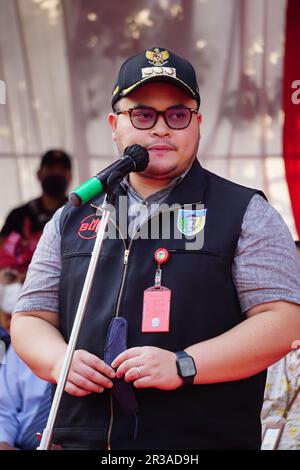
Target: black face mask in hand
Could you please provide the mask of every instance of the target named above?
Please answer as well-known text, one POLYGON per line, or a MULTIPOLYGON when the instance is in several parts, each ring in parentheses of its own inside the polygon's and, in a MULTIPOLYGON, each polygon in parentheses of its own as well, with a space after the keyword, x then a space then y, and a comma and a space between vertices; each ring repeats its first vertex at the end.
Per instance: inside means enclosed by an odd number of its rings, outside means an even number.
POLYGON ((65 177, 58 175, 50 175, 46 177, 41 182, 43 190, 48 196, 58 198, 63 197, 65 194, 68 186, 68 182, 65 177))
MULTIPOLYGON (((104 353, 104 362, 110 366, 114 359, 121 353, 127 349, 127 338, 128 326, 126 318, 121 317, 115 317, 111 320, 107 335, 104 353)), ((113 381, 112 393, 118 402, 124 413, 128 416, 135 416, 135 429, 133 438, 136 439, 137 433, 138 417, 137 419, 138 408, 138 404, 136 400, 133 384, 125 382, 124 378, 119 379, 115 378, 113 381)))

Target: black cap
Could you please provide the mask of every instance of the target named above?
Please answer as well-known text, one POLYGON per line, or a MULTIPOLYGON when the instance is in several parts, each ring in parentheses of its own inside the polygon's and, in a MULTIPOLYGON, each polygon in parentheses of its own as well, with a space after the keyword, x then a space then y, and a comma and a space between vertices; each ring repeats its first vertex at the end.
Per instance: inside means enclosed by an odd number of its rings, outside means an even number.
POLYGON ((112 107, 122 97, 129 95, 132 91, 146 83, 153 82, 168 82, 185 90, 191 97, 195 99, 200 107, 200 96, 195 71, 192 65, 185 59, 164 48, 155 47, 147 50, 126 60, 122 65, 119 72, 118 78, 115 84, 112 95, 112 107))
POLYGON ((60 165, 67 169, 71 169, 72 164, 71 162, 71 158, 68 154, 61 150, 49 150, 43 155, 41 159, 40 168, 41 168, 45 166, 51 167, 49 166, 60 165))

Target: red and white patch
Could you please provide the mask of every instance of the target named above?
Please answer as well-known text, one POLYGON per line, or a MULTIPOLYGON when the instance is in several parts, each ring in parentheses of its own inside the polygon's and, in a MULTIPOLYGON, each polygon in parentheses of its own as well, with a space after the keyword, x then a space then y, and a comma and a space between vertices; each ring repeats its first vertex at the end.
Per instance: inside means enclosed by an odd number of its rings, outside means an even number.
POLYGON ((99 229, 100 224, 101 220, 102 217, 98 216, 94 214, 91 214, 85 218, 81 221, 80 226, 78 232, 79 237, 88 240, 95 238, 96 238, 98 229, 99 229))

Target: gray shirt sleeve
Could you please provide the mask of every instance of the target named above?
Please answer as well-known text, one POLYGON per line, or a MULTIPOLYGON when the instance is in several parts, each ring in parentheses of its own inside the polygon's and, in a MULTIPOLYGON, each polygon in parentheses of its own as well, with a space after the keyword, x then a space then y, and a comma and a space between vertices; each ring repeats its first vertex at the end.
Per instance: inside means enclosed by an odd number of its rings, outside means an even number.
POLYGON ((265 199, 258 195, 254 195, 249 204, 245 214, 232 268, 233 278, 243 313, 255 305, 267 302, 282 300, 300 304, 300 258, 297 253, 294 242, 288 228, 280 215, 265 199))
POLYGON ((60 218, 63 208, 59 208, 56 212, 51 220, 47 223, 37 246, 27 273, 26 279, 19 298, 14 310, 14 313, 22 311, 26 312, 31 311, 40 310, 58 312, 58 296, 61 266, 60 243, 60 233, 59 224, 60 218))

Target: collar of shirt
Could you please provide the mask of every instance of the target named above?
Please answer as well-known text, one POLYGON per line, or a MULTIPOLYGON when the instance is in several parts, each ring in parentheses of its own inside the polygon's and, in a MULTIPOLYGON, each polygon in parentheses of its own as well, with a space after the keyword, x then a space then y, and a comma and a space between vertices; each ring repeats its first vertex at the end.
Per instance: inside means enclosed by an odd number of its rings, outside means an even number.
POLYGON ((128 177, 124 178, 120 185, 127 191, 128 201, 128 235, 132 238, 146 220, 159 210, 159 206, 188 173, 192 165, 183 173, 183 174, 177 177, 169 183, 169 185, 144 199, 133 189, 129 182, 128 177))
POLYGON ((145 198, 143 198, 134 190, 130 184, 128 177, 129 176, 125 177, 121 183, 122 187, 126 190, 129 198, 129 207, 133 203, 140 203, 146 206, 153 204, 157 205, 162 203, 172 191, 183 179, 188 173, 192 165, 183 173, 179 176, 172 180, 167 186, 145 198))

